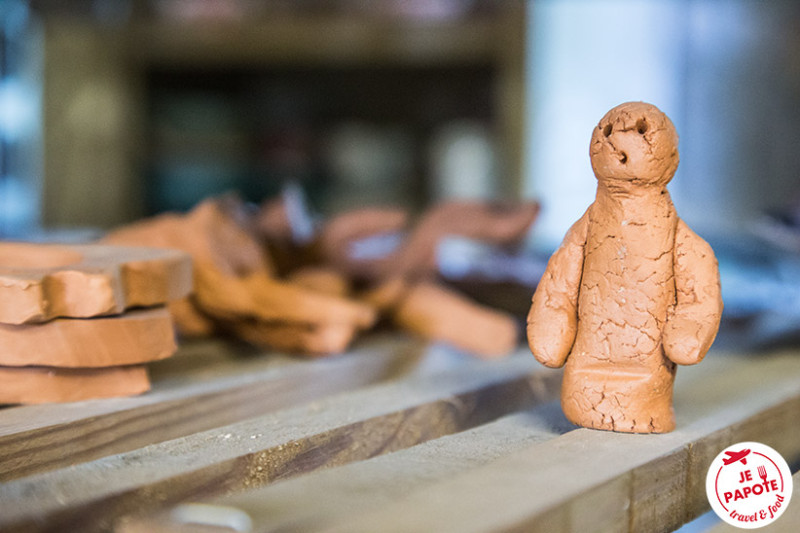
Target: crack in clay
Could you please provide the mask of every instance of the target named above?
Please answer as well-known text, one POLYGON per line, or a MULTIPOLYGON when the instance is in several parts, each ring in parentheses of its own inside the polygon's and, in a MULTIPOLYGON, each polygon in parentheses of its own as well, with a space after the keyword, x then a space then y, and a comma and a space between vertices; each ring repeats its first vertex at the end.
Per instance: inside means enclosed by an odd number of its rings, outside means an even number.
POLYGON ((648 225, 644 222, 642 222, 627 220, 623 220, 621 224, 623 226, 645 227, 648 225))

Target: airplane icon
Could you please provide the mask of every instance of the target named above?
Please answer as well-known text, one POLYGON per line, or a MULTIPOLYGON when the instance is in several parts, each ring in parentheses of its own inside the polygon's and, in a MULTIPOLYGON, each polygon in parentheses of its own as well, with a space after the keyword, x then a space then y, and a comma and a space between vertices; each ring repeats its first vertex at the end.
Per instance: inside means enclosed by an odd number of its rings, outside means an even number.
POLYGON ((742 449, 744 450, 734 452, 730 451, 726 451, 725 454, 729 457, 723 458, 723 462, 725 466, 729 465, 738 461, 742 461, 742 464, 746 465, 746 456, 750 453, 751 449, 742 449))

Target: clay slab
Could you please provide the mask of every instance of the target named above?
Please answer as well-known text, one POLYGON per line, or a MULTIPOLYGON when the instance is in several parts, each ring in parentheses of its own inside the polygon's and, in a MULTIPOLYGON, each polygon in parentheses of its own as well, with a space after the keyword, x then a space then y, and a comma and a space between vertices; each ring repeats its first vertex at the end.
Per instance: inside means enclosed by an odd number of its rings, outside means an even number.
POLYGON ((30 404, 78 401, 92 399, 135 395, 148 391, 150 386, 146 368, 142 366, 124 366, 99 369, 64 369, 41 367, 18 368, 12 367, 0 367, 0 404, 30 404))
POLYGON ((171 318, 165 307, 130 312, 118 317, 106 317, 87 319, 55 319, 44 324, 24 325, 14 325, 0 324, 0 365, 9 366, 94 367, 103 367, 135 364, 162 359, 174 354, 176 347, 171 318))
POLYGON ((0 323, 9 324, 39 323, 58 317, 82 318, 118 314, 129 308, 158 305, 186 296, 192 289, 191 257, 181 251, 99 245, 84 245, 76 246, 18 243, 0 243, 0 323))

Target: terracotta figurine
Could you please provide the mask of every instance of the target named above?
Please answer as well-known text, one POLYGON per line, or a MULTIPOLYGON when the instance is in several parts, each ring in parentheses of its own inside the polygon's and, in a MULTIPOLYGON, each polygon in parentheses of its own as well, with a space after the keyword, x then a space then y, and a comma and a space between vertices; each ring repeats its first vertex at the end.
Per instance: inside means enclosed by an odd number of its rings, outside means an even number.
POLYGON ((703 358, 717 334, 722 310, 718 265, 711 248, 678 217, 666 187, 678 167, 678 138, 671 120, 658 109, 647 103, 626 103, 609 110, 593 131, 590 150, 591 165, 598 181, 596 200, 570 229, 559 249, 554 253, 534 295, 527 323, 528 343, 536 359, 548 367, 565 367, 561 397, 562 409, 569 420, 581 426, 625 432, 647 433, 671 431, 675 426, 671 400, 676 364, 693 365, 703 358))

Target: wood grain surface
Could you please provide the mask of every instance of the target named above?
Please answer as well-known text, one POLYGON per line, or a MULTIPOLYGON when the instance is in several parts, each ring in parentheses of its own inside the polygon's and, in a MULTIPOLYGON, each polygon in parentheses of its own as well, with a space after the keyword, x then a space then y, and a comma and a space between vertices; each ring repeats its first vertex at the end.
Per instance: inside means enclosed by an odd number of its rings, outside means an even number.
MULTIPOLYGON (((228 344, 188 345, 176 358, 153 365, 154 392, 138 398, 68 404, 49 410, 38 406, 0 410, 0 462, 6 482, 0 485, 0 531, 116 531, 121 533, 219 531, 670 531, 708 511, 704 482, 708 466, 719 451, 735 441, 756 440, 776 448, 795 468, 800 459, 800 358, 796 352, 778 352, 746 357, 712 352, 703 364, 679 371, 675 395, 677 430, 669 434, 633 435, 577 428, 565 420, 557 400, 561 373, 539 367, 525 349, 504 361, 481 361, 448 349, 391 337, 367 339, 349 354, 329 360, 299 361, 273 354, 269 357, 228 344)), ((789 511, 781 520, 795 527, 800 519, 789 511)))
MULTIPOLYGON (((0 486, 0 499, 4 508, 0 516, 0 530, 28 530, 45 521, 71 530, 90 531, 107 529, 114 517, 152 506, 255 487, 310 471, 384 454, 485 423, 505 414, 556 397, 558 386, 558 373, 538 373, 535 362, 523 353, 502 362, 487 362, 443 350, 444 360, 432 352, 405 377, 345 394, 339 394, 228 425, 70 467, 21 478, 0 486)), ((327 377, 317 376, 318 383, 327 377)))
MULTIPOLYGON (((566 421, 556 401, 532 407, 464 432, 447 436, 387 455, 299 477, 257 489, 204 501, 225 510, 246 513, 255 531, 670 531, 708 510, 704 484, 707 467, 722 448, 741 440, 759 440, 779 450, 790 462, 800 460, 800 359, 794 354, 776 355, 767 359, 744 359, 714 354, 705 364, 679 373, 676 391, 677 431, 661 435, 630 435, 576 428, 566 421)), ((119 530, 128 533, 154 528, 176 532, 183 526, 169 513, 144 518, 123 520, 119 530)))
POLYGON ((339 391, 347 390, 412 372, 421 359, 436 357, 425 350, 423 345, 407 339, 372 338, 344 356, 310 365, 281 354, 266 354, 223 342, 199 342, 183 346, 173 358, 149 366, 154 388, 149 394, 133 398, 43 406, 14 407, 0 410, 0 482, 102 457, 225 425, 339 391))

